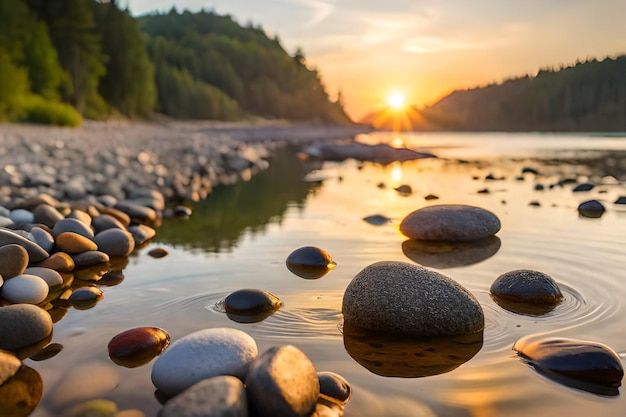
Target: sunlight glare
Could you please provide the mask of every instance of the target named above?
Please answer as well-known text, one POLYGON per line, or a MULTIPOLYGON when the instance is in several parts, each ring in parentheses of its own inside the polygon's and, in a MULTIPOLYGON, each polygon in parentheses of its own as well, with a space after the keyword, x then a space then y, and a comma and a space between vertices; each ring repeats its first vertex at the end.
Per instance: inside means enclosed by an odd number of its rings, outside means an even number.
POLYGON ((401 165, 399 164, 395 164, 392 168, 390 173, 391 179, 395 182, 399 182, 403 177, 403 170, 401 165))
POLYGON ((387 98, 387 102, 388 106, 392 108, 392 109, 399 110, 403 108, 405 104, 405 96, 399 93, 391 93, 387 98))

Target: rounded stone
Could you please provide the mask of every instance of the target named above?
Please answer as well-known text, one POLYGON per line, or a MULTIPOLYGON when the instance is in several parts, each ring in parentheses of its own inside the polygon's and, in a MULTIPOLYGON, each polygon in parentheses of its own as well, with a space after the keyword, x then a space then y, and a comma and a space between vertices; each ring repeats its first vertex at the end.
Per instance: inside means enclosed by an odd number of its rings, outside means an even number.
POLYGON ((343 299, 342 308, 345 321, 362 328, 380 332, 416 336, 446 336, 472 333, 484 329, 484 316, 481 306, 473 295, 457 282, 437 272, 413 264, 391 261, 373 263, 358 273, 346 288, 343 299))
POLYGON ((137 225, 133 225, 128 227, 128 231, 132 234, 135 241, 135 247, 139 247, 147 243, 151 239, 156 236, 156 231, 152 228, 142 224, 137 225))
POLYGON ((175 397, 168 401, 159 413, 159 417, 192 417, 196 416, 211 417, 241 417, 248 416, 248 405, 245 388, 241 380, 232 376, 218 376, 202 380, 175 397))
POLYGON ((92 219, 92 226, 97 234, 105 230, 115 228, 125 230, 126 228, 118 219, 111 215, 107 214, 102 214, 92 219))
POLYGON ((583 184, 579 184, 573 188, 572 192, 583 192, 592 190, 594 188, 594 184, 588 183, 581 183, 583 184))
POLYGON ((86 268, 109 262, 110 258, 106 253, 99 251, 87 251, 76 255, 72 256, 75 266, 75 268, 86 268))
POLYGON ((347 380, 339 374, 333 372, 329 372, 318 372, 318 376, 320 387, 320 397, 326 400, 343 406, 349 401, 352 391, 351 386, 347 380))
POLYGON ((55 252, 46 259, 35 265, 41 267, 52 269, 58 272, 69 272, 75 269, 75 265, 74 261, 70 255, 64 252, 55 252))
POLYGON ((49 285, 41 278, 35 275, 23 274, 14 277, 6 281, 2 287, 0 287, 0 293, 5 299, 14 303, 38 304, 45 300, 49 292, 49 285))
POLYGON ((76 233, 85 237, 89 239, 93 239, 94 235, 93 231, 88 225, 81 221, 77 219, 71 218, 64 218, 56 223, 53 228, 53 234, 57 237, 63 233, 67 232, 71 232, 76 233))
POLYGON ((22 246, 15 244, 10 244, 0 247, 0 276, 5 279, 8 279, 23 274, 29 262, 29 256, 27 250, 22 246))
POLYGON ((534 336, 527 336, 515 342, 513 349, 538 372, 563 384, 602 395, 619 395, 618 389, 621 383, 624 373, 620 358, 614 350, 604 344, 588 341, 563 338, 552 338, 538 339, 534 336))
POLYGON ((33 227, 30 232, 31 235, 35 242, 40 246, 47 252, 51 252, 54 248, 55 242, 54 238, 51 233, 44 229, 40 227, 33 227))
POLYGON ((0 247, 10 244, 16 244, 22 246, 27 250, 29 257, 29 261, 34 263, 39 262, 47 258, 50 255, 42 247, 17 233, 7 229, 0 228, 0 247))
POLYGON ((94 251, 98 250, 98 245, 91 239, 74 232, 63 232, 56 237, 56 246, 57 250, 71 254, 77 254, 89 251, 94 251))
POLYGON ((129 255, 135 249, 135 243, 132 234, 125 230, 117 228, 110 228, 99 233, 95 236, 94 241, 98 245, 99 250, 107 254, 111 257, 124 257, 129 255))
POLYGON ((228 328, 211 328, 201 330, 185 336, 171 344, 169 348, 162 353, 154 363, 151 375, 152 381, 156 388, 167 396, 173 396, 183 391, 197 382, 210 377, 224 375, 231 375, 243 380, 249 369, 251 363, 257 356, 258 352, 255 340, 244 332, 236 329, 228 328))
POLYGON ((2 416, 13 417, 21 417, 31 415, 40 402, 43 394, 43 381, 41 376, 36 370, 24 365, 20 369, 11 379, 4 384, 0 386, 0 404, 2 412, 2 416))
POLYGON ((50 287, 62 284, 63 282, 63 277, 56 271, 52 269, 43 267, 28 267, 24 272, 28 274, 37 276, 44 280, 48 285, 50 287))
POLYGON ((256 314, 268 311, 272 311, 278 309, 283 304, 278 297, 268 291, 259 289, 242 289, 233 292, 225 298, 224 305, 226 312, 234 314, 256 314))
POLYGON ((500 230, 501 224, 497 216, 487 210, 477 207, 465 205, 433 205, 416 210, 408 214, 402 221, 400 225, 400 231, 409 238, 417 240, 438 241, 470 241, 479 240, 494 235, 500 230))
POLYGON ((545 307, 546 312, 542 309, 537 313, 542 314, 551 310, 562 301, 563 296, 557 284, 552 277, 544 273, 532 270, 521 269, 508 272, 501 275, 493 282, 490 288, 490 292, 493 299, 502 307, 511 311, 523 313, 532 313, 532 310, 525 309, 524 303, 541 307, 545 307))
POLYGON ((157 214, 155 210, 130 201, 120 201, 113 207, 116 209, 125 213, 130 217, 131 221, 133 220, 139 223, 151 223, 157 221, 157 214))
POLYGON ((118 334, 111 339, 108 344, 108 348, 109 356, 116 364, 130 368, 133 368, 147 363, 162 352, 170 344, 170 335, 164 330, 157 327, 144 326, 127 330, 118 334))
POLYGON ((320 248, 312 246, 306 246, 297 249, 290 253, 286 260, 286 266, 291 272, 305 279, 317 279, 322 277, 335 267, 336 263, 332 259, 329 253, 320 248))
POLYGON ((49 314, 41 308, 30 304, 15 304, 0 308, 0 349, 11 350, 16 350, 33 344, 48 337, 51 334, 53 326, 52 320, 49 314))
POLYGON ((269 416, 298 417, 310 416, 313 411, 320 392, 319 380, 314 366, 306 355, 296 347, 291 345, 269 348, 253 362, 247 375, 245 381, 250 407, 257 413, 254 415, 269 416))
POLYGON ((14 355, 4 351, 0 350, 0 386, 10 378, 16 374, 19 369, 22 365, 22 362, 14 355))
POLYGON ((579 205, 577 209, 579 213, 582 217, 594 218, 598 218, 602 216, 606 210, 602 203, 596 200, 590 200, 584 202, 579 205))
POLYGON ((165 248, 161 247, 157 247, 152 249, 148 252, 148 255, 154 258, 162 258, 168 255, 169 253, 165 248))
POLYGON ((63 219, 63 215, 55 208, 47 204, 40 204, 35 208, 33 212, 34 218, 34 222, 37 223, 43 224, 51 228, 59 221, 63 219))
POLYGON ((33 213, 27 210, 23 209, 15 209, 10 212, 9 218, 16 224, 30 224, 34 222, 34 217, 33 213))

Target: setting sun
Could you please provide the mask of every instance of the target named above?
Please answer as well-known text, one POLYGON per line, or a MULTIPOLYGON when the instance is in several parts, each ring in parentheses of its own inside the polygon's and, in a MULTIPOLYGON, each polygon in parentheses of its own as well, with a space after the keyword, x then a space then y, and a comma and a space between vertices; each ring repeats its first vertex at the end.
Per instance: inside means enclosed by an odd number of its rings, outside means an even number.
POLYGON ((398 110, 402 109, 405 105, 405 98, 402 94, 398 93, 391 93, 387 98, 387 105, 393 109, 398 110))

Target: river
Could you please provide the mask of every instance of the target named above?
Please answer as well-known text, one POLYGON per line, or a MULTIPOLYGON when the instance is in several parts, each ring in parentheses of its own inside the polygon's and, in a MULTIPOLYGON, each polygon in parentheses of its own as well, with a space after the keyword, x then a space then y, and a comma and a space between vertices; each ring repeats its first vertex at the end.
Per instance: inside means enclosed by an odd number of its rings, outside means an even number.
MULTIPOLYGON (((131 256, 120 284, 102 288, 105 298, 89 310, 70 309, 55 326, 53 341, 64 346, 56 356, 44 361, 25 360, 44 380, 44 395, 33 416, 52 416, 73 402, 94 398, 110 398, 122 409, 139 409, 147 416, 155 416, 160 408, 150 379, 151 363, 135 368, 118 367, 107 356, 107 342, 116 334, 137 326, 158 326, 168 331, 173 340, 207 327, 232 327, 245 331, 255 339, 261 352, 275 345, 294 344, 306 353, 319 371, 336 371, 352 383, 353 395, 345 410, 346 417, 359 417, 585 415, 623 416, 626 402, 622 396, 605 396, 562 384, 539 375, 518 358, 511 346, 522 336, 540 334, 602 342, 626 358, 624 265, 626 234, 626 206, 613 202, 626 193, 626 137, 579 134, 431 133, 373 133, 357 137, 365 143, 384 143, 432 152, 440 157, 384 166, 350 160, 342 162, 300 161, 291 147, 277 152, 268 169, 246 182, 217 188, 205 201, 195 204, 189 221, 165 221, 153 242, 131 256), (415 262, 436 270, 459 282, 476 296, 484 310, 486 323, 481 344, 450 371, 434 375, 385 376, 385 367, 369 369, 359 363, 359 342, 344 335, 341 308, 343 293, 350 280, 367 265, 384 260, 415 262), (412 245, 398 230, 398 223, 411 211, 432 204, 468 204, 488 209, 499 217, 503 228, 489 245, 462 256, 412 245), (564 301, 548 314, 538 316, 517 314, 503 309, 490 298, 489 287, 500 274, 517 269, 535 269, 556 279, 564 295, 564 301), (218 305, 232 291, 243 288, 264 288, 280 298, 284 305, 275 313, 259 323, 241 323, 230 320, 218 305), (286 256, 301 246, 318 246, 329 253, 338 266, 320 279, 302 279, 285 268, 286 256), (578 204, 591 198, 602 202, 608 211, 600 218, 582 218, 577 211, 578 204), (596 184, 590 192, 572 192, 574 184, 557 185, 566 178, 596 184), (167 248, 168 256, 156 260, 146 254, 153 247, 167 248), (392 220, 375 226, 362 218, 379 214, 392 220), (393 188, 409 184, 413 193, 403 196, 393 188), (539 174, 522 173, 522 168, 534 168, 539 174)), ((394 353, 385 351, 385 342, 372 341, 392 362, 394 353)))

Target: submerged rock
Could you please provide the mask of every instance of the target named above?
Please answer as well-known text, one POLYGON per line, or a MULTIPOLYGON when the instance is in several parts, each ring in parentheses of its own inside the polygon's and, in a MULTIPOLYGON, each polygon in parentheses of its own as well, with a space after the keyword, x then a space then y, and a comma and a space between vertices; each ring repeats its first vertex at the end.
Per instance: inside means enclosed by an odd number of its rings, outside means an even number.
POLYGON ((464 205, 434 205, 421 208, 410 213, 403 219, 400 225, 400 231, 409 238, 417 240, 438 241, 470 241, 483 239, 496 234, 500 229, 501 225, 499 219, 492 213, 482 208, 464 205))
POLYGON ((287 257, 286 264, 288 269, 293 273, 305 279, 317 279, 322 277, 335 267, 336 263, 332 259, 330 255, 325 250, 312 246, 305 246, 295 250, 287 257))
POLYGON ((259 289, 242 289, 233 292, 226 297, 224 301, 224 307, 227 314, 236 321, 241 322, 254 322, 263 320, 281 307, 282 303, 280 299, 268 291, 259 289), (244 320, 248 318, 251 320, 244 320))
POLYGON ((621 384, 624 373, 620 358, 611 348, 601 343, 564 338, 555 338, 537 339, 531 335, 517 341, 513 348, 519 356, 526 360, 536 371, 564 385, 602 395, 614 396, 619 394, 618 388, 621 384))
POLYGON ((507 310, 523 314, 538 315, 544 314, 552 310, 562 301, 563 297, 558 285, 553 278, 546 274, 538 271, 520 269, 508 272, 499 276, 492 284, 490 288, 490 292, 492 297, 499 305, 507 310))
POLYGON ((482 330, 484 326, 484 316, 481 306, 471 293, 455 281, 437 272, 412 264, 400 262, 378 262, 367 267, 357 274, 347 287, 343 299, 342 309, 345 321, 359 327, 375 331, 416 336, 438 336, 466 334, 482 330))
POLYGON ((351 386, 347 380, 339 374, 332 372, 325 371, 323 372, 318 372, 318 378, 320 386, 320 397, 326 400, 341 406, 345 405, 349 401, 352 391, 351 386))
POLYGON ((108 344, 108 348, 109 356, 116 364, 130 368, 133 368, 147 363, 161 353, 170 344, 170 335, 164 330, 157 327, 144 326, 127 330, 118 334, 111 339, 108 344))
POLYGON ((595 200, 590 200, 582 203, 577 207, 579 214, 583 217, 594 218, 598 218, 602 216, 606 210, 604 206, 599 201, 595 200))

